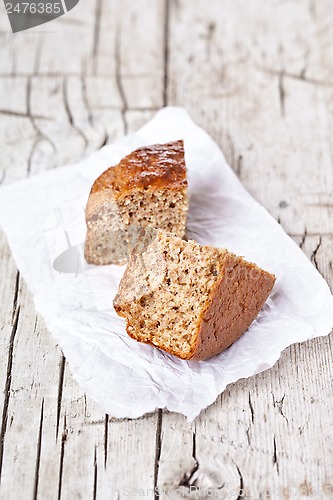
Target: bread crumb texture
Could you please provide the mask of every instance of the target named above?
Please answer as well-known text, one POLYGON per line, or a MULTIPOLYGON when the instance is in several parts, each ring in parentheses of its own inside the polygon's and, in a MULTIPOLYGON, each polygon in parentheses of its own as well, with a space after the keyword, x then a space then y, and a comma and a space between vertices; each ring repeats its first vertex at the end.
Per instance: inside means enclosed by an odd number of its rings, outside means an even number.
POLYGON ((155 230, 150 227, 140 232, 138 243, 132 253, 114 301, 114 307, 118 314, 126 319, 128 334, 136 340, 151 344, 182 359, 195 360, 205 360, 224 350, 240 337, 256 317, 266 300, 275 282, 274 276, 226 250, 201 245, 194 241, 185 241, 178 237, 162 230, 155 230))
POLYGON ((142 227, 151 226, 169 231, 180 237, 184 237, 188 208, 187 185, 183 140, 171 143, 151 146, 138 149, 123 159, 118 165, 107 170, 97 179, 92 187, 86 209, 86 216, 87 234, 85 246, 85 257, 88 263, 99 265, 126 263, 132 249, 136 244, 139 232, 142 227))

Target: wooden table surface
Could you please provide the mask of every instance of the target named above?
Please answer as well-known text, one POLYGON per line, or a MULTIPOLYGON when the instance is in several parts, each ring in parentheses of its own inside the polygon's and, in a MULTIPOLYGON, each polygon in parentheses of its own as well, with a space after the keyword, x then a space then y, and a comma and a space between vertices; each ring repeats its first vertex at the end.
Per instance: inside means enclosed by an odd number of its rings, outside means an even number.
MULTIPOLYGON (((333 0, 81 0, 78 6, 64 17, 38 28, 12 35, 2 1, 0 7, 0 120, 1 142, 0 183, 6 184, 76 160, 146 123, 162 105, 184 105, 194 120, 212 134, 246 188, 278 220, 332 287, 333 281, 333 0)), ((0 387, 0 500, 168 498, 287 499, 309 495, 313 498, 333 498, 332 377, 332 335, 287 348, 273 369, 231 386, 190 425, 183 416, 160 410, 137 420, 119 420, 104 414, 74 381, 65 359, 34 307, 32 298, 15 265, 4 234, 0 232, 0 387)))

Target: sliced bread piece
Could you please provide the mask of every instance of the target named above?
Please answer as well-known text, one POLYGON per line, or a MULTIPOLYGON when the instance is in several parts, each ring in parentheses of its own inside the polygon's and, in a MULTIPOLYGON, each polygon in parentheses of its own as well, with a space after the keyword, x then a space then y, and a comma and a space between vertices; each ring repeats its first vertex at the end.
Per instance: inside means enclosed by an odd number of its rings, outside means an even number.
POLYGON ((155 346, 182 359, 193 360, 205 360, 223 351, 240 337, 254 320, 267 299, 276 277, 226 250, 201 245, 194 241, 185 241, 164 231, 148 229, 141 231, 138 243, 131 256, 114 301, 114 306, 117 313, 126 319, 128 334, 135 339, 155 346))
POLYGON ((183 140, 165 144, 139 148, 121 160, 119 164, 106 170, 94 183, 91 190, 86 209, 86 215, 87 233, 85 245, 85 258, 88 263, 100 265, 113 264, 123 264, 127 262, 131 251, 137 241, 138 234, 141 228, 149 225, 170 231, 180 237, 184 237, 188 207, 186 171, 183 140))

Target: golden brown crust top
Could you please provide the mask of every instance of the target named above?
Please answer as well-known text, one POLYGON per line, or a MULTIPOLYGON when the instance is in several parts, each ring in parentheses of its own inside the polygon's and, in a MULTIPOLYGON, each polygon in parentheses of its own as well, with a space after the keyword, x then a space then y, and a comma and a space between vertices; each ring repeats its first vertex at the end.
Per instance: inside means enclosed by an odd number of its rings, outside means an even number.
POLYGON ((112 189, 116 198, 133 189, 175 189, 187 186, 183 140, 163 144, 158 144, 139 148, 121 160, 119 164, 106 170, 94 183, 91 190, 91 194, 107 190, 112 189))

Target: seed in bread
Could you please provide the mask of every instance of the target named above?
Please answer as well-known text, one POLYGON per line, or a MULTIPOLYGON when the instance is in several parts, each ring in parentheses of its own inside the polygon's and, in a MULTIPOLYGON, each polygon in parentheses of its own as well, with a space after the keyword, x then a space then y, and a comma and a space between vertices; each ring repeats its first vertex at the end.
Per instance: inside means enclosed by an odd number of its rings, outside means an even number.
POLYGON ((85 245, 85 258, 88 263, 97 265, 116 264, 123 264, 127 262, 131 251, 137 241, 138 234, 141 228, 149 225, 172 232, 180 237, 184 237, 188 207, 186 171, 183 140, 139 148, 121 160, 119 164, 106 170, 94 183, 91 190, 86 209, 86 215, 87 233, 85 245))
POLYGON ((141 231, 138 242, 132 253, 114 301, 114 306, 117 313, 126 319, 128 334, 135 339, 155 346, 182 359, 193 360, 205 360, 223 351, 239 338, 247 329, 256 317, 267 299, 275 281, 276 277, 226 250, 201 245, 194 241, 185 241, 164 231, 147 228, 141 231))

